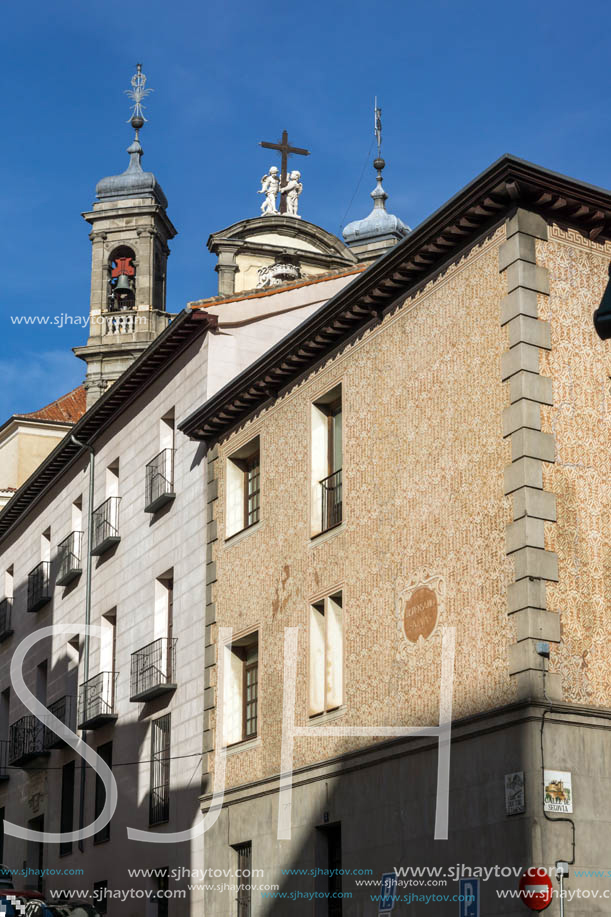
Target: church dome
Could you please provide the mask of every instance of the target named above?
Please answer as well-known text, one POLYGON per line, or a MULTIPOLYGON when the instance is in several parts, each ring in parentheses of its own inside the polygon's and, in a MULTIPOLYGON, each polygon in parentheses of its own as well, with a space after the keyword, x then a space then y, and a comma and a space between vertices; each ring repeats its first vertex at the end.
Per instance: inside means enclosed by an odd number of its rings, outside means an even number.
POLYGON ((344 228, 343 233, 344 238, 348 244, 359 242, 364 240, 386 238, 390 236, 399 239, 410 233, 411 229, 398 217, 386 211, 386 202, 388 196, 382 185, 382 171, 386 162, 380 158, 376 158, 373 164, 377 171, 377 186, 370 194, 374 202, 374 207, 368 216, 363 219, 351 222, 344 228))
POLYGON ((143 171, 140 160, 143 154, 143 150, 139 140, 135 139, 127 150, 130 155, 130 162, 127 170, 120 174, 104 178, 96 185, 96 196, 98 201, 109 201, 129 198, 152 197, 165 209, 167 205, 167 200, 153 173, 143 171))

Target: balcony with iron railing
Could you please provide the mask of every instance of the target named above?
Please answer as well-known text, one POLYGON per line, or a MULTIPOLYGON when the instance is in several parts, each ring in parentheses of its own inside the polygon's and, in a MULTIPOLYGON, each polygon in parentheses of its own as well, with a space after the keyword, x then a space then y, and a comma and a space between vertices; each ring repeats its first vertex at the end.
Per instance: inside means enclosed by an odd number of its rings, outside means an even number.
POLYGON ((9 751, 9 740, 0 740, 0 781, 5 781, 9 779, 9 767, 8 763, 9 751))
POLYGON ((49 602, 52 596, 50 569, 50 562, 46 561, 41 561, 28 575, 27 606, 27 612, 35 612, 49 602))
POLYGON ((176 688, 175 678, 176 656, 176 638, 161 638, 134 652, 131 657, 130 699, 133 703, 147 701, 176 688))
POLYGON ((13 632, 12 625, 12 621, 13 597, 5 597, 0 603, 0 642, 11 636, 13 632))
POLYGON ((9 742, 8 763, 12 766, 22 766, 34 758, 46 753, 45 752, 43 740, 44 730, 43 724, 32 714, 22 717, 10 726, 9 735, 9 742))
POLYGON ((321 532, 324 532, 338 525, 342 522, 342 469, 339 469, 321 481, 320 480, 322 505, 321 510, 321 532))
POLYGON ((93 534, 91 550, 91 555, 102 555, 113 546, 120 542, 119 525, 119 513, 120 497, 114 496, 107 499, 93 511, 93 534))
POLYGON ((151 826, 163 823, 169 821, 170 791, 169 783, 165 783, 160 786, 151 788, 149 798, 149 824, 151 826))
POLYGON ((114 708, 116 673, 106 671, 94 676, 80 686, 78 710, 78 729, 96 729, 106 724, 116 721, 117 715, 114 708))
POLYGON ((80 576, 82 572, 82 545, 83 533, 80 531, 73 531, 58 545, 57 552, 57 569, 56 584, 62 586, 68 585, 73 580, 80 576))
POLYGON ((146 465, 145 492, 145 512, 150 513, 157 512, 160 508, 174 499, 176 495, 174 489, 174 448, 165 448, 153 460, 146 465))
MULTIPOLYGON (((48 710, 67 727, 74 732, 76 725, 76 698, 72 695, 67 695, 60 698, 48 705, 48 710)), ((44 750, 49 750, 55 748, 60 748, 64 746, 64 740, 53 731, 49 726, 45 724, 43 735, 43 746, 44 750)))

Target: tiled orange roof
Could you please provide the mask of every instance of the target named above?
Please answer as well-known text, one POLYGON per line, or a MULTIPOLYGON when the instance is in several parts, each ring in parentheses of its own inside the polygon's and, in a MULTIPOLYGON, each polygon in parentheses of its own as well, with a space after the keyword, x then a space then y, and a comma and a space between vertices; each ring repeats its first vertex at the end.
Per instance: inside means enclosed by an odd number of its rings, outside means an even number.
POLYGON ((229 296, 222 294, 202 300, 193 301, 187 305, 192 309, 201 309, 226 303, 237 302, 249 299, 260 298, 277 294, 286 291, 360 273, 364 271, 367 265, 357 265, 352 268, 343 268, 285 283, 281 285, 235 293, 229 296))
POLYGON ((80 385, 70 392, 37 411, 21 414, 15 414, 14 417, 18 418, 69 423, 76 423, 84 414, 86 410, 86 395, 84 386, 80 385))

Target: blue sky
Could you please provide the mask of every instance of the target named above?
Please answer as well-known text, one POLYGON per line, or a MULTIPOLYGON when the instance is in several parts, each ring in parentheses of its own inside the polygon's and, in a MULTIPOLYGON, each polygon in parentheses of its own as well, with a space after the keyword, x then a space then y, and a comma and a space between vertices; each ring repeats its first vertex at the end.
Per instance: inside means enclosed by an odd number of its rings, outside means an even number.
POLYGON ((86 332, 75 326, 37 328, 11 324, 14 315, 88 315, 90 264, 88 227, 79 214, 92 206, 96 181, 127 167, 129 101, 123 93, 139 59, 154 91, 147 101, 143 167, 155 172, 169 199, 169 214, 178 230, 168 267, 168 310, 179 311, 187 301, 214 294, 217 280, 205 243, 210 233, 259 212, 258 179, 273 160, 257 141, 277 139, 285 127, 292 141, 313 153, 302 165, 304 188, 300 208, 304 217, 338 234, 341 224, 367 214, 375 175, 369 163, 357 191, 372 138, 372 104, 376 93, 382 108, 389 208, 413 227, 506 151, 597 185, 611 186, 611 118, 609 69, 611 12, 608 3, 592 0, 578 5, 562 0, 512 3, 393 0, 335 0, 331 2, 207 2, 151 0, 146 3, 29 0, 4 6, 0 37, 4 131, 0 152, 0 210, 4 227, 0 295, 0 422, 11 413, 36 409, 81 382, 85 366, 71 354, 71 347, 85 342, 86 332))

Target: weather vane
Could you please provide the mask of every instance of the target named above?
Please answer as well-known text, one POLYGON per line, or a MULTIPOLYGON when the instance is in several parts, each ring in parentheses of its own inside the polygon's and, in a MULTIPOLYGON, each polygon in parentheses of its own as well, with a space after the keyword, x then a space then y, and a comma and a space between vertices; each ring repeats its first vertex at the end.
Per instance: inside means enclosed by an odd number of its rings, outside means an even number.
POLYGON ((374 105, 374 133, 377 141, 378 159, 380 159, 381 149, 382 130, 381 113, 381 108, 378 107, 377 98, 375 96, 374 105))
POLYGON ((141 101, 154 90, 146 87, 147 77, 142 71, 142 65, 138 62, 136 71, 131 80, 131 89, 124 92, 134 101, 133 110, 129 121, 136 132, 136 139, 138 136, 138 132, 147 120, 144 116, 143 112, 144 108, 141 101))

